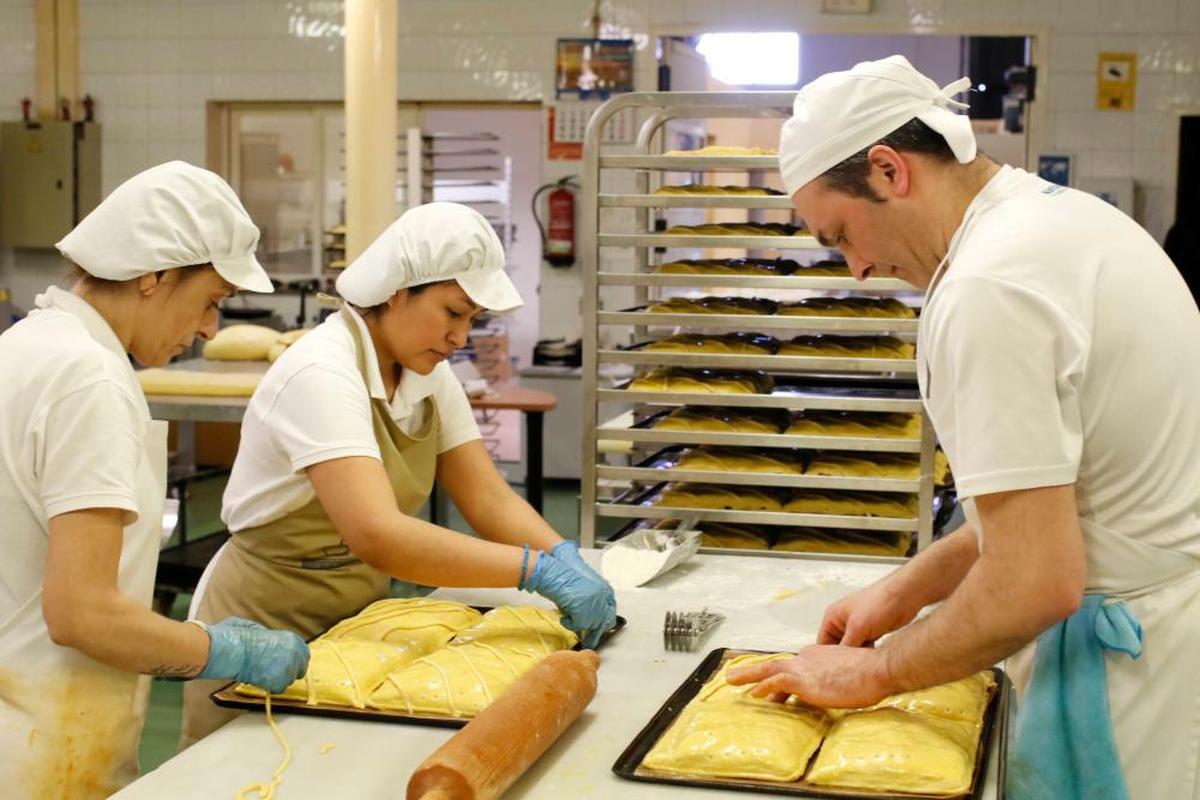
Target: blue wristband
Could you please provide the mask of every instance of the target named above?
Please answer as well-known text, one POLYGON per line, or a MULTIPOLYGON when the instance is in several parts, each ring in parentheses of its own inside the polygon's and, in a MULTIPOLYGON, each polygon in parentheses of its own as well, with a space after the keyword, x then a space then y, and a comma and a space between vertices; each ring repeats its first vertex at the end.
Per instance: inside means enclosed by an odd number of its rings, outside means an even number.
POLYGON ((523 555, 519 577, 517 586, 518 590, 526 590, 525 577, 530 555, 530 548, 528 544, 525 544, 523 548, 523 555))

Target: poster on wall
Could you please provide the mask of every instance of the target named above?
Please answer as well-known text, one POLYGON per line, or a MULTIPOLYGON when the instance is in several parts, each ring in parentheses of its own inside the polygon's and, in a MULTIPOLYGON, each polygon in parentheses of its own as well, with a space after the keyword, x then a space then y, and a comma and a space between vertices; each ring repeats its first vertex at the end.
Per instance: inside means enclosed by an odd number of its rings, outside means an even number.
POLYGON ((1103 52, 1098 55, 1096 109, 1103 110, 1132 111, 1135 105, 1137 72, 1137 53, 1125 53, 1103 52))
POLYGON ((615 93, 633 91, 633 67, 634 41, 630 39, 588 39, 569 38, 557 40, 556 71, 556 98, 571 97, 581 100, 595 99, 603 100, 615 93))
POLYGON ((1070 186, 1071 156, 1063 154, 1040 154, 1038 158, 1037 175, 1047 181, 1062 186, 1070 186))

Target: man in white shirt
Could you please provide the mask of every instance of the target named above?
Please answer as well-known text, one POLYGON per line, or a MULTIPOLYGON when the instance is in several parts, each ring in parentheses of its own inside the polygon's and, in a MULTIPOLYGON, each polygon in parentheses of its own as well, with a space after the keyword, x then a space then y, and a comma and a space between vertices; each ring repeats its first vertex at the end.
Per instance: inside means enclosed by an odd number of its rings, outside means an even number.
POLYGON ((1200 664, 1195 622, 1200 606, 1200 313, 1170 260, 1140 226, 1100 200, 977 156, 968 119, 951 111, 967 79, 940 89, 898 56, 824 76, 801 90, 780 141, 781 171, 800 216, 824 244, 842 249, 856 278, 898 277, 927 290, 918 341, 919 381, 924 402, 953 469, 969 522, 886 578, 828 609, 816 643, 792 658, 742 672, 732 682, 760 681, 756 694, 788 693, 825 707, 863 707, 891 694, 955 680, 999 662, 1037 638, 1039 646, 1017 733, 1009 797, 1200 797, 1195 771, 1200 752, 1200 701, 1190 681, 1200 664), (941 606, 914 624, 920 610, 937 602, 941 606))

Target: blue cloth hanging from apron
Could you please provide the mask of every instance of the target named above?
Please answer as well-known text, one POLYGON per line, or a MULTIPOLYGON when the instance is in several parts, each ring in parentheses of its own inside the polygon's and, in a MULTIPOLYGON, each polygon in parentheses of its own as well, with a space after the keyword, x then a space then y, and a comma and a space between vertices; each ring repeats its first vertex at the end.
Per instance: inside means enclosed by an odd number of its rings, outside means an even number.
POLYGON ((1105 603, 1104 595, 1088 594, 1077 612, 1044 632, 1038 640, 1032 675, 1017 717, 1015 741, 1008 764, 1006 792, 1008 800, 1128 800, 1128 791, 1119 763, 1108 704, 1105 659, 1105 650, 1124 653, 1135 659, 1141 654, 1142 628, 1123 602, 1105 603))

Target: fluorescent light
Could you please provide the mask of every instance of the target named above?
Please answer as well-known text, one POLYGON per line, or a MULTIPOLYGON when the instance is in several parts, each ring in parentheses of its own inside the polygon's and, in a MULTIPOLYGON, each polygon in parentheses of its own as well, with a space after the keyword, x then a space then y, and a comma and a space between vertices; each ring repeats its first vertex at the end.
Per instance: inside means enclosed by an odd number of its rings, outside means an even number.
POLYGON ((799 59, 800 37, 795 33, 772 32, 768 33, 714 33, 701 35, 696 51, 705 56, 712 77, 726 84, 737 86, 752 85, 796 85, 799 80, 799 59))

